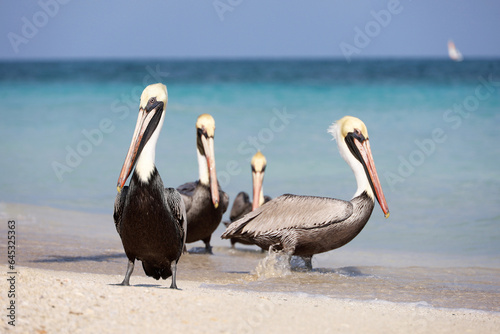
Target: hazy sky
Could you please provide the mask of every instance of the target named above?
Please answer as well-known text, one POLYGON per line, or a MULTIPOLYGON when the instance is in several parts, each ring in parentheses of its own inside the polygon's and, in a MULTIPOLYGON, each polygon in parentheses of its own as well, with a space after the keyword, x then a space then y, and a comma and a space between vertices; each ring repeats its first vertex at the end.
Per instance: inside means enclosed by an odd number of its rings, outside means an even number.
POLYGON ((370 57, 376 56, 407 57, 429 56, 442 57, 447 56, 446 43, 451 37, 465 57, 500 57, 500 0, 376 0, 190 0, 149 0, 139 1, 109 0, 105 1, 49 0, 28 1, 2 0, 0 4, 0 59, 53 58, 111 58, 234 57, 370 57))

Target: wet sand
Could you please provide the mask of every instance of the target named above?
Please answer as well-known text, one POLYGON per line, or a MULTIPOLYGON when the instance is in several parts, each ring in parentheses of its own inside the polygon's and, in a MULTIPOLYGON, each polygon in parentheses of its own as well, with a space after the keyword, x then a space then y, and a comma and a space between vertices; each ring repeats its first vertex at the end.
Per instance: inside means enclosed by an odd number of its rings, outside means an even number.
MULTIPOLYGON (((492 333, 500 329, 500 309, 498 285, 484 285, 498 275, 498 270, 481 268, 426 268, 418 267, 402 269, 370 266, 346 266, 355 256, 345 263, 339 262, 336 267, 318 268, 312 273, 296 272, 286 273, 284 277, 260 276, 254 270, 267 255, 251 248, 232 250, 227 245, 214 247, 214 255, 184 254, 179 265, 178 285, 182 291, 169 290, 170 279, 158 281, 145 277, 139 262, 131 278, 131 287, 116 286, 123 278, 127 261, 110 215, 99 215, 18 204, 0 203, 0 236, 6 241, 7 220, 16 220, 16 329, 22 332, 137 332, 141 331, 156 332, 166 329, 191 332, 251 333, 256 332, 368 332, 374 333, 425 332, 441 333, 456 332, 492 333), (424 301, 437 290, 447 292, 429 302, 424 301), (449 288, 445 281, 450 277, 456 277, 449 288), (474 283, 481 287, 477 291, 470 288, 474 283)), ((2 256, 0 271, 0 305, 8 305, 6 256, 2 256)), ((0 254, 6 254, 6 242, 0 242, 0 254)), ((3 329, 11 329, 4 315, 2 323, 3 329)), ((196 243, 187 247, 202 246, 196 243)))

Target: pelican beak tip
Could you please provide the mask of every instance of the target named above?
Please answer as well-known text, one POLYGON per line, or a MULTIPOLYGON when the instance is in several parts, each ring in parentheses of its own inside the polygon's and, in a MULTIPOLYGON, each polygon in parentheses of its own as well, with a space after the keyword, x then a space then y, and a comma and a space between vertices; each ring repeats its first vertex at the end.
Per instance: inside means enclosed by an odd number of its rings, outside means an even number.
POLYGON ((219 205, 219 202, 217 201, 215 201, 214 204, 215 209, 217 209, 219 205))
POLYGON ((386 220, 388 217, 389 219, 390 214, 388 211, 385 215, 386 220))
POLYGON ((121 186, 117 186, 117 189, 118 193, 121 193, 122 187, 121 186))

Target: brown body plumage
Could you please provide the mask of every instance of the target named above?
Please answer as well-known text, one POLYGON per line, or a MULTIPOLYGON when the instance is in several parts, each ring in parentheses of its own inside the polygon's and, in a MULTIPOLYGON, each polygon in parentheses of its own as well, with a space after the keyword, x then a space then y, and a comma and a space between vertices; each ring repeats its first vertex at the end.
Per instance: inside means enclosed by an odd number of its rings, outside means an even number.
POLYGON ((145 274, 156 279, 172 277, 171 288, 176 288, 176 271, 178 262, 183 250, 186 236, 186 211, 180 195, 174 188, 164 188, 163 183, 154 163, 156 144, 164 119, 168 97, 166 87, 161 84, 147 86, 141 96, 139 115, 132 141, 118 180, 118 193, 115 200, 114 211, 114 221, 128 259, 127 272, 121 285, 129 285, 130 277, 134 269, 135 259, 142 261, 145 274), (134 168, 129 187, 124 185, 130 174, 134 168))
MULTIPOLYGON (((264 155, 259 150, 252 158, 251 163, 252 179, 253 197, 253 201, 250 201, 249 195, 245 192, 239 192, 233 203, 230 215, 230 222, 223 222, 227 228, 232 223, 241 218, 248 213, 271 200, 270 196, 264 196, 263 187, 263 181, 265 172, 267 165, 267 161, 264 155)), ((232 249, 237 242, 248 245, 254 244, 255 243, 247 239, 243 239, 236 237, 230 238, 232 249)))
POLYGON ((199 180, 195 182, 186 183, 176 188, 180 192, 186 207, 188 225, 186 242, 189 243, 201 240, 205 243, 205 249, 207 253, 212 253, 212 248, 210 242, 212 233, 216 230, 229 203, 229 198, 227 194, 220 189, 217 179, 215 161, 214 144, 215 126, 215 122, 212 116, 208 114, 203 114, 198 117, 196 124, 197 151, 199 170, 199 180))
POLYGON ((230 225, 221 237, 227 239, 236 237, 256 244, 263 248, 271 247, 276 250, 281 250, 290 255, 297 255, 309 258, 316 254, 328 251, 342 246, 351 241, 363 229, 373 211, 375 197, 388 218, 389 212, 380 184, 373 161, 366 127, 362 121, 354 117, 346 116, 332 125, 329 130, 337 141, 340 153, 353 170, 358 184, 358 188, 352 200, 348 201, 322 197, 292 195, 288 194, 277 197, 230 225))

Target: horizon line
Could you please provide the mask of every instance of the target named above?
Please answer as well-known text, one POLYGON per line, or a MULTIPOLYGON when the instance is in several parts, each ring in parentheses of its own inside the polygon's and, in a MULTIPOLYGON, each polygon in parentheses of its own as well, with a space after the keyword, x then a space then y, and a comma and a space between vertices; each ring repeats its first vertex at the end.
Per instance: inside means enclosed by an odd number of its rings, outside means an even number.
MULTIPOLYGON (((53 62, 90 61, 88 62, 97 61, 108 62, 118 61, 131 62, 136 61, 140 62, 161 61, 343 61, 348 62, 343 56, 179 56, 157 57, 99 57, 52 57, 0 58, 0 62, 53 62)), ((367 56, 353 57, 350 62, 380 60, 449 60, 448 55, 436 56, 427 55, 419 56, 398 56, 392 55, 390 56, 367 56)), ((463 61, 474 60, 500 60, 500 55, 496 56, 490 56, 480 55, 478 56, 468 57, 463 61)))

